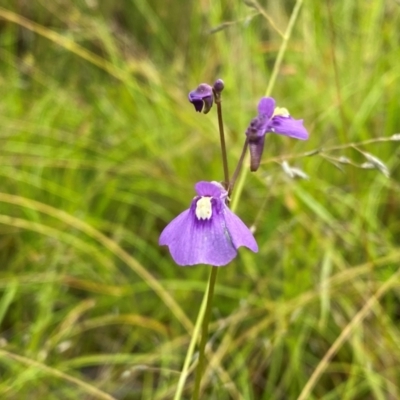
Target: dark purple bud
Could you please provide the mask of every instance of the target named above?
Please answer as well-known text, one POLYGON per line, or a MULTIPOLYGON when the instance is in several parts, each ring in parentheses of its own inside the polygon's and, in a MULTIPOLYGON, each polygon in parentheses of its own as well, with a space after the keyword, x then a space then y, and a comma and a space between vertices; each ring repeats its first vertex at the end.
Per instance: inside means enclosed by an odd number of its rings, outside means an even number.
POLYGON ((202 83, 194 90, 189 93, 188 98, 190 102, 194 105, 196 111, 200 113, 203 109, 205 114, 209 112, 213 104, 213 89, 209 84, 202 83))
POLYGON ((222 92, 224 88, 224 83, 222 79, 217 79, 214 84, 213 87, 214 91, 218 94, 222 92))
POLYGON ((251 140, 249 139, 250 161, 250 170, 253 172, 257 171, 259 167, 264 148, 265 135, 251 140))
POLYGON ((259 114, 258 116, 252 119, 246 131, 246 135, 248 139, 249 144, 250 156, 250 169, 253 173, 258 169, 261 159, 264 147, 265 133, 265 129, 267 124, 269 120, 264 114, 259 114))

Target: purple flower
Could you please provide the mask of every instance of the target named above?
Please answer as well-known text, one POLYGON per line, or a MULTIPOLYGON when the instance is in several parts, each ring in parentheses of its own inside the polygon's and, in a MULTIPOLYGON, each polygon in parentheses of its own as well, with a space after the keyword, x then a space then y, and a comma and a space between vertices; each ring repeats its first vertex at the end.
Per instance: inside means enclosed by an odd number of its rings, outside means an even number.
POLYGON ((213 90, 211 86, 207 84, 202 83, 194 90, 189 93, 188 98, 190 102, 194 105, 196 111, 200 113, 203 109, 205 114, 209 112, 213 104, 213 90))
POLYGON ((264 142, 266 133, 271 132, 302 140, 308 139, 308 133, 303 124, 303 120, 296 120, 291 117, 287 109, 283 108, 275 107, 275 100, 270 97, 263 97, 258 104, 258 116, 253 119, 246 131, 246 134, 248 138, 251 158, 251 171, 256 171, 259 166, 264 147, 264 142))
POLYGON ((172 257, 177 264, 182 266, 200 264, 209 264, 213 266, 222 266, 227 264, 236 257, 238 247, 243 246, 247 247, 254 252, 258 252, 258 246, 251 232, 245 225, 226 205, 227 192, 219 183, 202 181, 195 185, 197 196, 192 200, 191 207, 182 213, 169 223, 160 235, 159 244, 168 246, 172 257))

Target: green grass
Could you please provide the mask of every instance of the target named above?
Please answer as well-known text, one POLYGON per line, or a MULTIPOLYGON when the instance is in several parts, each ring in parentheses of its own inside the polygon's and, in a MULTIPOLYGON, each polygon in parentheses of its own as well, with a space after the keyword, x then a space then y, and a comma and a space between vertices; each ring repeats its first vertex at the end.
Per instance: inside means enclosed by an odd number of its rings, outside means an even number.
MULTIPOLYGON (((173 399, 209 275, 209 267, 180 268, 174 264, 167 251, 156 243, 163 227, 191 203, 195 181, 223 179, 215 109, 206 115, 196 114, 186 94, 200 83, 224 78, 223 107, 231 172, 240 155, 245 130, 269 84, 270 79, 295 2, 261 2, 251 8, 243 2, 168 1, 106 1, 86 0, 18 3, 8 0, 0 7, 0 397, 4 399, 173 399), (224 29, 209 33, 223 24, 224 29)), ((243 176, 243 190, 236 193, 237 213, 255 232, 259 254, 243 250, 233 264, 220 269, 215 291, 202 399, 286 399, 395 399, 400 397, 399 264, 400 222, 399 141, 379 140, 400 132, 400 90, 399 47, 400 5, 398 1, 307 1, 301 7, 271 94, 310 130, 310 139, 303 143, 270 134, 260 170, 243 176), (308 174, 310 180, 294 180, 286 176, 278 162, 284 159, 308 174), (359 168, 367 160, 362 151, 379 158, 392 172, 389 179, 377 169, 359 168), (345 156, 351 163, 338 163, 345 156)), ((190 365, 182 399, 189 399, 194 381, 195 358, 190 365)))

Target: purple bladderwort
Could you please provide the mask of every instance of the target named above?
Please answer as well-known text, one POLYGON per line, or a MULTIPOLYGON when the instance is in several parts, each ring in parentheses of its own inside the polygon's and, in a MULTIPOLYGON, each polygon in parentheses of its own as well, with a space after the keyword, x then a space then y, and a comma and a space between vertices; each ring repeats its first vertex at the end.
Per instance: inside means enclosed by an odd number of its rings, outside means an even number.
POLYGON ((259 167, 264 147, 265 135, 271 132, 302 140, 307 140, 309 135, 303 124, 303 120, 296 120, 291 117, 287 109, 283 108, 275 107, 275 100, 270 97, 263 97, 258 104, 258 116, 252 119, 249 126, 246 131, 251 158, 251 171, 256 171, 259 167))
POLYGON ((203 111, 203 113, 207 114, 213 106, 213 100, 219 101, 221 93, 224 88, 224 83, 221 79, 217 79, 212 87, 211 85, 204 83, 200 84, 197 88, 189 93, 188 98, 190 102, 194 105, 196 111, 199 112, 203 111))
POLYGON ((222 266, 227 264, 237 256, 237 249, 241 246, 247 247, 254 252, 258 252, 258 246, 251 232, 241 220, 226 206, 227 192, 219 182, 208 182, 202 181, 195 185, 197 196, 192 200, 191 207, 183 212, 168 224, 161 234, 158 244, 168 246, 172 257, 177 264, 183 266, 201 264, 209 264, 213 266, 222 266))
POLYGON ((205 83, 202 83, 194 90, 189 93, 188 97, 189 101, 193 104, 197 112, 202 112, 203 108, 205 114, 209 112, 213 104, 213 98, 214 100, 213 92, 213 88, 209 85, 205 83))

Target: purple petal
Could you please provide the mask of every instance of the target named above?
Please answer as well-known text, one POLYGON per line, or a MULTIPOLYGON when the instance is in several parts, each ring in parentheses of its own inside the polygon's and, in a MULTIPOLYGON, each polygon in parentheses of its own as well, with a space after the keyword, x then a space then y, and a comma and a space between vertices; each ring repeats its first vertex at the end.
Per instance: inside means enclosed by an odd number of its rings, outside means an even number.
POLYGON ((232 242, 231 237, 227 232, 223 212, 216 212, 217 210, 213 208, 213 215, 211 219, 207 220, 198 220, 192 210, 187 210, 182 213, 167 226, 162 233, 159 240, 159 244, 168 246, 172 257, 177 264, 183 266, 201 264, 208 264, 214 266, 222 266, 228 264, 237 254, 236 248, 232 242))
POLYGON ((200 181, 195 185, 195 189, 198 196, 203 196, 212 197, 218 199, 219 199, 223 196, 226 191, 223 187, 223 186, 215 182, 200 181))
POLYGON ((249 141, 254 140, 255 140, 264 136, 265 134, 266 128, 268 127, 269 119, 266 115, 261 114, 256 117, 252 119, 245 133, 246 135, 249 139, 249 141))
POLYGON ((261 115, 265 115, 269 120, 273 114, 275 107, 275 101, 273 98, 269 97, 263 97, 260 101, 258 105, 258 113, 261 115))
POLYGON ((253 140, 249 141, 250 159, 250 169, 253 173, 255 170, 256 172, 259 167, 264 148, 265 135, 261 137, 260 137, 255 140, 253 140))
POLYGON ((208 84, 202 83, 194 90, 189 93, 188 97, 191 102, 194 100, 202 100, 207 97, 212 97, 213 95, 212 87, 208 84))
POLYGON ((204 102, 201 100, 191 100, 191 101, 195 108, 196 112, 201 112, 203 108, 204 102))
POLYGON ((247 226, 242 222, 240 218, 235 215, 230 209, 226 207, 225 212, 225 221, 227 229, 234 245, 236 249, 241 246, 245 246, 254 252, 258 252, 258 246, 253 235, 247 226))
POLYGON ((172 257, 178 265, 190 265, 188 258, 191 253, 191 250, 189 240, 191 232, 191 226, 193 218, 191 210, 189 209, 180 214, 168 224, 162 232, 159 239, 159 245, 164 245, 168 246, 172 257))
POLYGON ((204 114, 207 114, 210 110, 212 108, 213 102, 213 96, 209 96, 204 98, 204 114))
POLYGON ((309 135, 307 131, 303 125, 303 120, 296 120, 289 116, 278 116, 273 117, 268 127, 267 131, 272 132, 294 138, 302 140, 308 139, 309 135))

